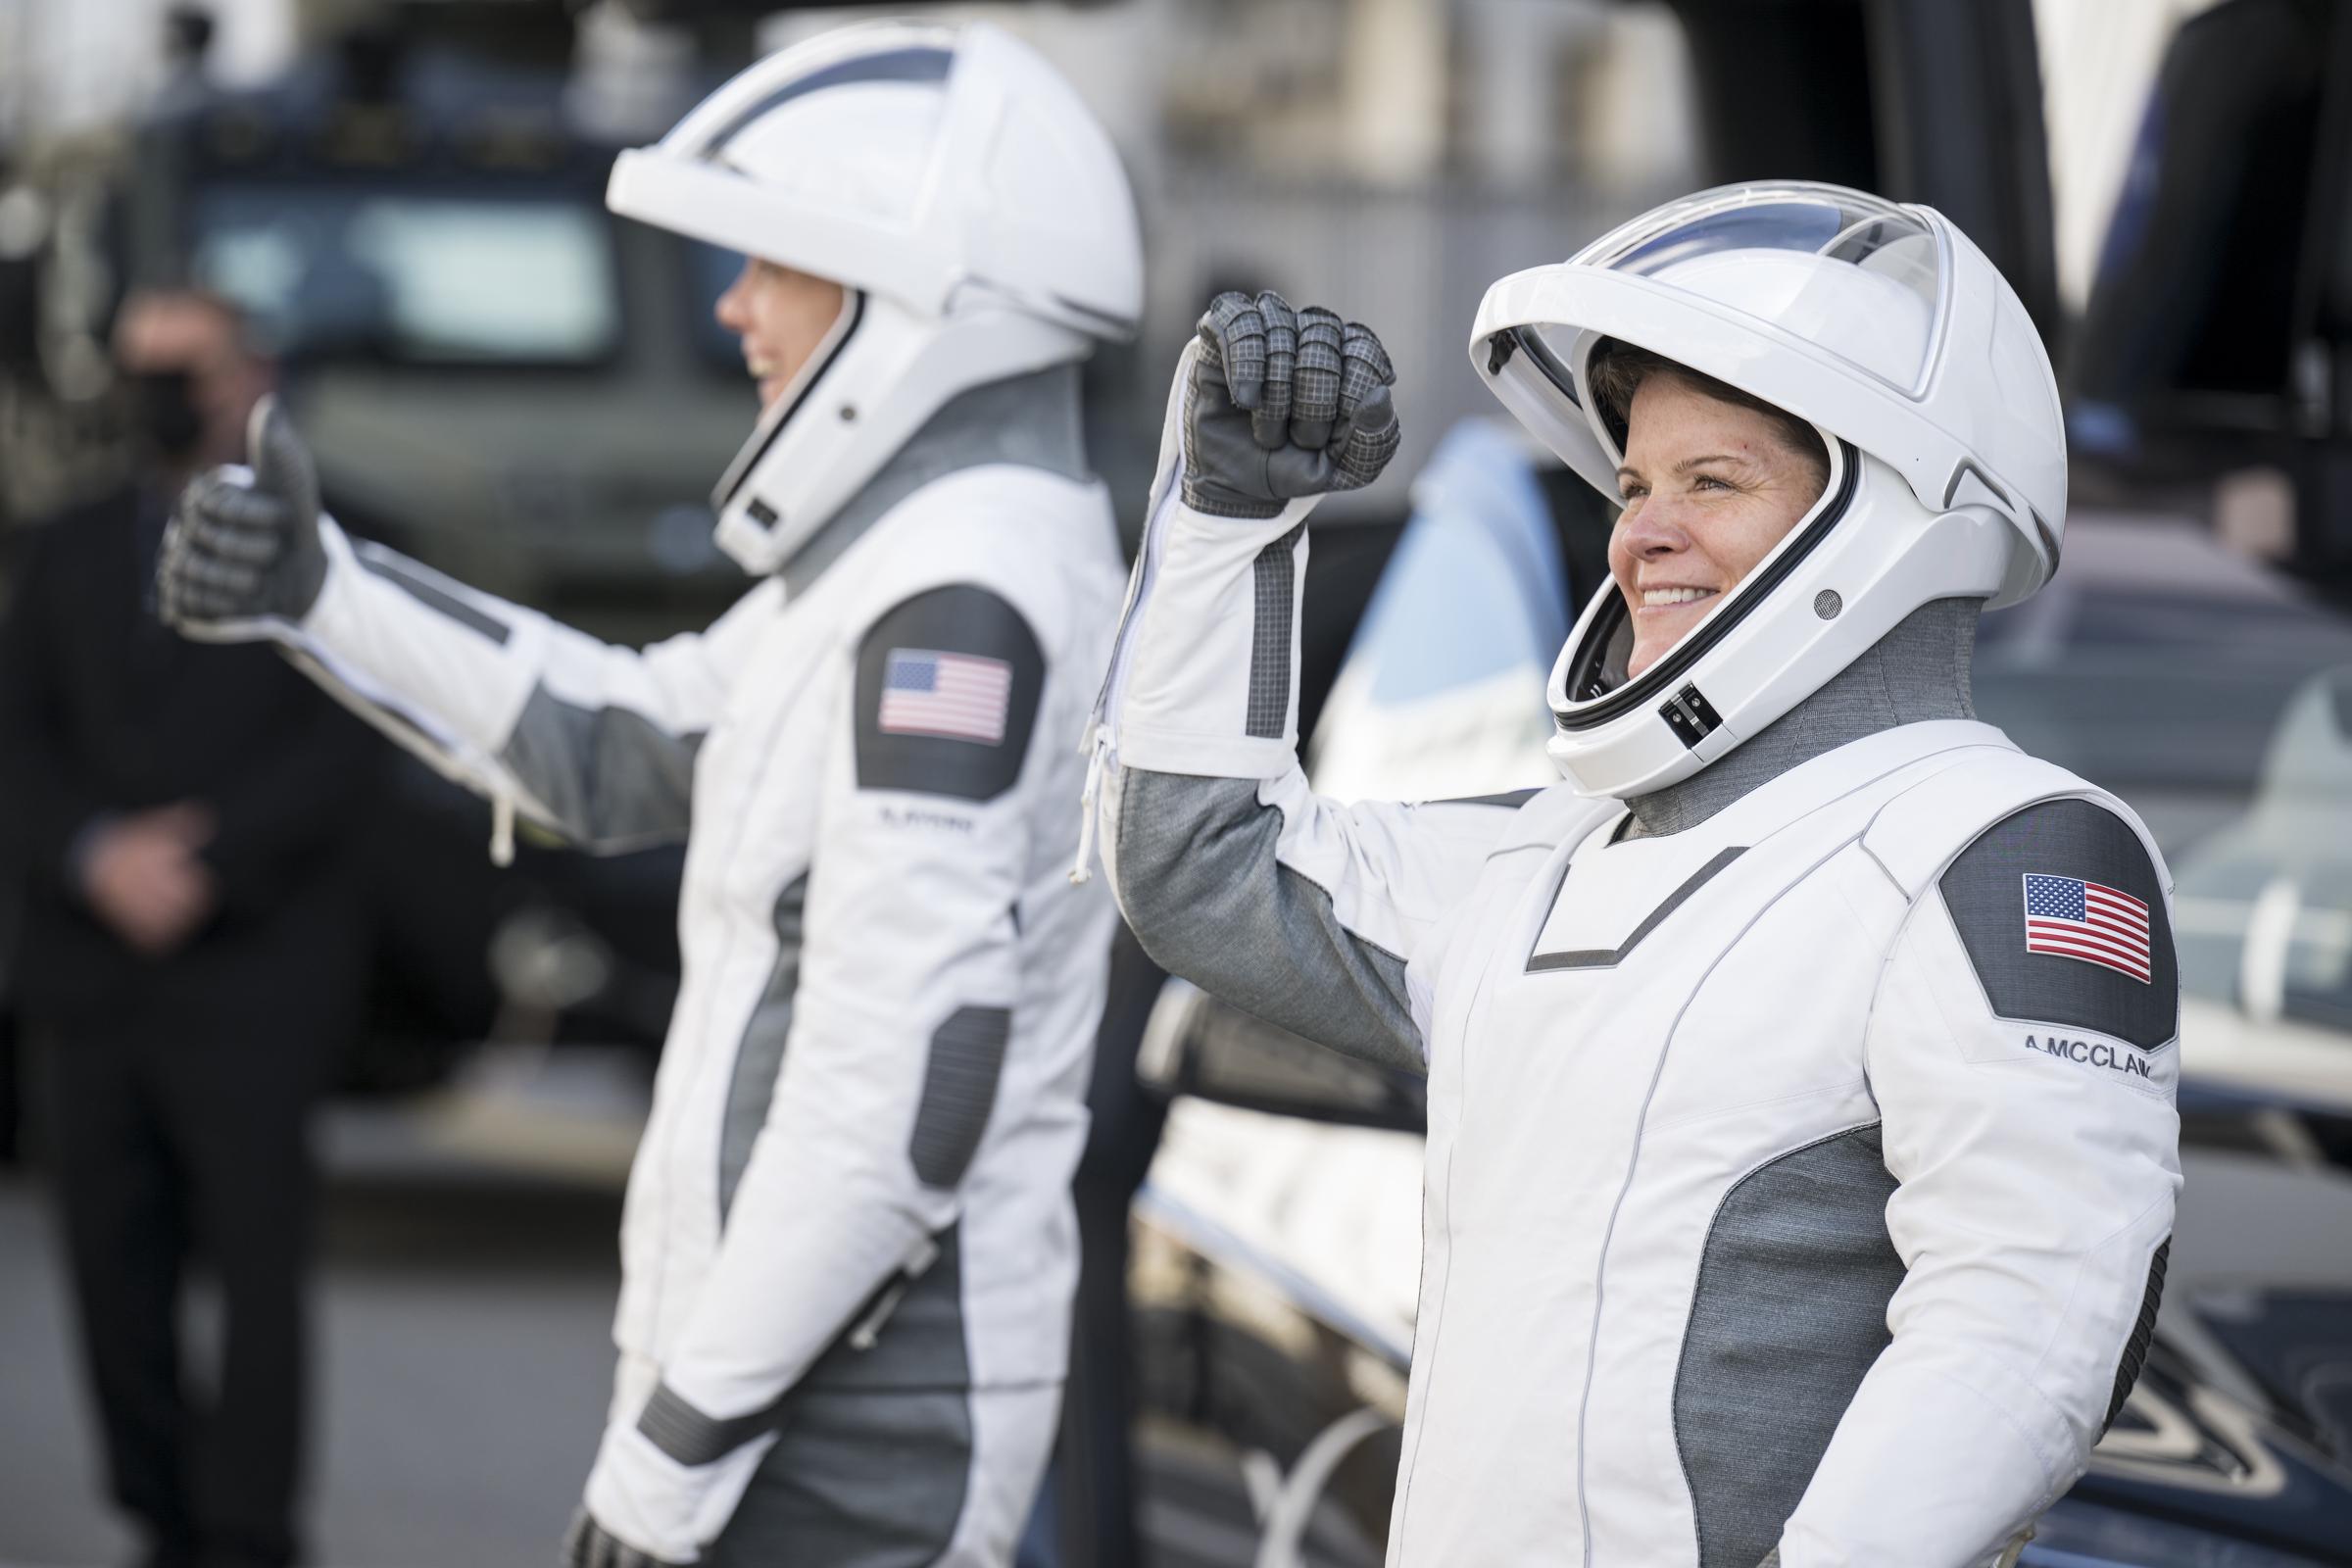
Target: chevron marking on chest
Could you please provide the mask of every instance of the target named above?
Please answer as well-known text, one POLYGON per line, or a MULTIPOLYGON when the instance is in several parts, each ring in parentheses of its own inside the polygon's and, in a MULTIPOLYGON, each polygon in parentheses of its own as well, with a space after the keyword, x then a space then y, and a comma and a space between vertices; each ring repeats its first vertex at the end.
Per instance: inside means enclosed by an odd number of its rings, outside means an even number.
MULTIPOLYGON (((1612 967, 1622 962, 1640 944, 1686 902, 1746 852, 1747 846, 1725 847, 1671 893, 1616 948, 1540 953, 1531 951, 1525 969, 1527 973, 1612 967)), ((1563 875, 1550 904, 1556 906, 1574 867, 1563 875)), ((1541 930, 1536 943, 1541 946, 1541 930)))

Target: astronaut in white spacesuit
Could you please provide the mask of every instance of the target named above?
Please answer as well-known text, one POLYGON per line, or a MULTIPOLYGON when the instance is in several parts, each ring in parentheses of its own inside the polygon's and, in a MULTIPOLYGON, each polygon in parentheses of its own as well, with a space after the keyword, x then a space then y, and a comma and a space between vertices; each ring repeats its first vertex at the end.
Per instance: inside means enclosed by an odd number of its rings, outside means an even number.
POLYGON ((1516 416, 1622 509, 1610 538, 1612 577, 1584 610, 1549 683, 1562 785, 1521 796, 1424 805, 1341 804, 1314 797, 1297 765, 1295 644, 1307 514, 1319 493, 1365 481, 1396 443, 1385 358, 1370 333, 1267 297, 1221 296, 1180 368, 1144 551, 1092 735, 1100 840, 1124 910, 1148 951, 1174 973, 1334 1048, 1429 1073, 1423 1272, 1390 1561, 1633 1568, 1965 1568, 2000 1557, 2075 1478, 2134 1379, 2152 1327, 2178 1187, 2178 990, 2163 862, 2128 808, 1974 720, 1966 677, 1978 611, 2033 594, 2058 565, 2066 462, 2055 382, 2033 324, 1993 267, 1939 214, 1820 184, 1762 184, 1699 193, 1635 220, 1567 262, 1502 278, 1487 294, 1470 344, 1477 369, 1516 416))
POLYGON ((615 211, 751 257, 718 315, 742 339, 764 412, 715 496, 719 541, 760 582, 710 628, 640 651, 612 647, 345 535, 319 513, 307 456, 280 416, 259 431, 256 473, 218 471, 185 495, 159 570, 162 612, 195 637, 273 637, 324 685, 453 776, 590 848, 685 838, 680 990, 626 1200, 615 1396, 565 1562, 599 1568, 692 1562, 829 1568, 1006 1563, 1054 1433, 1077 1259, 1067 1184, 1085 1136, 1084 1096, 1114 917, 1108 898, 1066 882, 1082 760, 1069 751, 1108 650, 1122 571, 1108 501, 1081 447, 1077 365, 1100 339, 1127 334, 1141 307, 1140 240, 1125 175, 1101 126, 1044 60, 997 28, 889 24, 832 32, 749 68, 651 147, 619 157, 608 198, 615 211))

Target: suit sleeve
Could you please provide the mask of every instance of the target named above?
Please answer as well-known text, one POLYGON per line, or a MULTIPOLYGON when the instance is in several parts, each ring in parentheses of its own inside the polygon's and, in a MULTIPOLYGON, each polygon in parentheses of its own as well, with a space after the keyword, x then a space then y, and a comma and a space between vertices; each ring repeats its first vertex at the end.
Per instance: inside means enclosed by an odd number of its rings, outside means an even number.
MULTIPOLYGON (((1020 986, 1014 940, 1034 848, 1018 783, 1038 737, 1047 667, 1038 637, 1014 606, 987 588, 955 584, 914 595, 872 620, 837 680, 841 745, 829 750, 808 895, 807 938, 775 1092, 734 1196, 714 1267, 643 1412, 609 1429, 587 1492, 590 1510, 613 1532, 671 1560, 689 1558, 724 1525, 770 1441, 776 1404, 900 1276, 919 1272, 961 1210, 963 1179, 997 1110, 1020 986)), ((1078 897, 1055 875, 1042 897, 1078 897)))
POLYGON ((24 871, 54 885, 63 880, 74 837, 105 806, 89 790, 59 731, 60 713, 52 677, 58 667, 60 645, 49 618, 51 608, 71 590, 63 582, 58 543, 50 528, 43 528, 30 547, 0 628, 0 838, 24 871))
POLYGON ((321 595, 302 623, 276 632, 298 664, 385 732, 458 781, 514 806, 579 846, 619 851, 684 836, 695 755, 727 697, 729 671, 740 663, 780 588, 763 582, 710 628, 636 650, 604 644, 535 612, 471 590, 377 545, 350 541, 329 521, 322 522, 331 565, 321 595))
POLYGON ((1176 475, 1182 430, 1173 400, 1158 480, 1094 738, 1104 780, 1096 807, 1104 858, 1123 912, 1144 948, 1162 967, 1302 1036, 1383 1064, 1419 1070, 1425 1063, 1431 937, 1469 892, 1522 796, 1418 806, 1337 803, 1314 794, 1298 762, 1298 628, 1308 549, 1304 501, 1264 521, 1209 516, 1185 506, 1176 475))
POLYGON ((378 773, 379 744, 368 729, 285 668, 268 669, 281 682, 283 699, 270 749, 254 757, 234 789, 212 802, 220 814, 218 832, 201 853, 220 878, 225 902, 249 909, 265 908, 313 871, 317 853, 353 834, 356 803, 367 802, 378 773))
POLYGON ((1780 1544, 1785 1568, 1902 1562, 1955 1568, 1985 1561, 2074 1483, 2131 1389, 2153 1331, 2178 1190, 2178 979, 2164 872, 2132 824, 2100 804, 2073 798, 2026 807, 1977 837, 1917 903, 1890 956, 1872 1015, 1866 1061, 1884 1119, 1884 1157, 1899 1185, 1886 1209, 1888 1232, 1908 1273, 1887 1308, 1891 1341, 1861 1384, 1780 1544))

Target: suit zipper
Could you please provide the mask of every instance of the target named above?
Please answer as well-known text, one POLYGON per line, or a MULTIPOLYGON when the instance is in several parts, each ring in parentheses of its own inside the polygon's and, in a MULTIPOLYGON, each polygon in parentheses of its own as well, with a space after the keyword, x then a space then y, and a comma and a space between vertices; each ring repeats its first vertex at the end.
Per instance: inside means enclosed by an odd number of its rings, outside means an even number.
POLYGON ((1105 672, 1078 749, 1089 758, 1081 798, 1082 820, 1078 849, 1067 879, 1075 886, 1091 881, 1097 837, 1097 808, 1102 781, 1117 764, 1116 711, 1123 696, 1136 621, 1153 579, 1164 530, 1162 520, 1177 492, 1172 473, 1165 490, 1157 497, 1148 517, 1105 672))

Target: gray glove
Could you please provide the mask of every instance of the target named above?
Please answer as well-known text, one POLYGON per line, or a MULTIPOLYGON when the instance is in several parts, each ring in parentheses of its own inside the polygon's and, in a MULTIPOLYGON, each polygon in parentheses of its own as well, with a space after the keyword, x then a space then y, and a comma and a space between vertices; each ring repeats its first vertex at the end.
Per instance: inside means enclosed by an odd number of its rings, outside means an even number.
POLYGON ((157 568, 157 612, 168 625, 201 637, 217 622, 274 617, 297 623, 316 603, 328 568, 319 531, 319 491, 313 459, 274 397, 265 397, 255 409, 248 430, 254 471, 249 483, 217 468, 193 480, 182 493, 167 530, 157 568))
POLYGON ((1207 514, 1256 518, 1273 516, 1290 500, 1362 487, 1376 478, 1398 446, 1399 431, 1389 390, 1395 374, 1387 352, 1370 329, 1316 307, 1294 311, 1277 293, 1218 295, 1199 324, 1200 347, 1185 389, 1186 462, 1182 481, 1185 504, 1207 514))
POLYGON ((622 1542, 606 1531, 583 1507, 574 1514, 562 1547, 559 1568, 678 1568, 622 1542))

